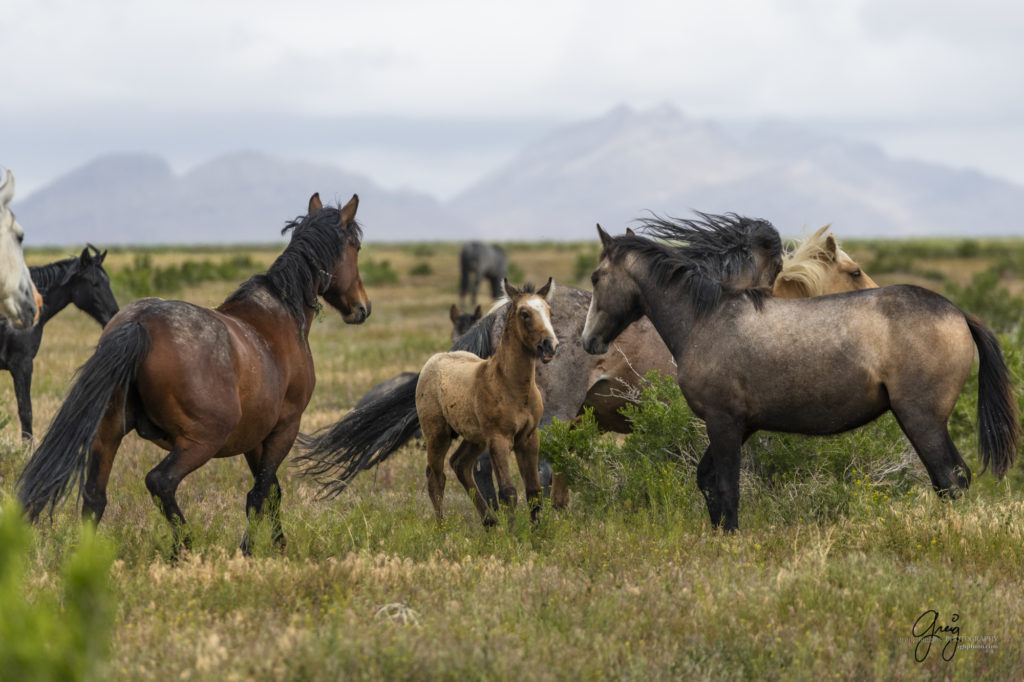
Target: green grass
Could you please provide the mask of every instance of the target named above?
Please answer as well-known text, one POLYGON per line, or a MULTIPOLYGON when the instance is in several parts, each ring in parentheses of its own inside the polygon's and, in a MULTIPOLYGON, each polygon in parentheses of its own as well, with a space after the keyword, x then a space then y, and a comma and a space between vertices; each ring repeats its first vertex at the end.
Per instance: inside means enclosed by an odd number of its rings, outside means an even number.
MULTIPOLYGON (((243 559, 236 550, 245 526, 244 499, 252 481, 242 457, 212 461, 189 476, 179 490, 179 501, 194 533, 194 553, 176 564, 168 562, 172 533, 145 489, 143 478, 163 453, 130 435, 117 454, 94 565, 109 566, 103 585, 81 588, 96 599, 90 624, 74 619, 66 569, 80 547, 89 547, 72 503, 28 533, 23 542, 5 537, 3 551, 22 567, 0 589, 0 616, 28 613, 46 637, 33 638, 52 661, 77 661, 82 679, 302 680, 489 679, 1019 679, 1024 671, 1024 650, 1018 635, 1024 625, 1024 479, 1020 465, 1001 483, 986 472, 961 500, 940 502, 891 417, 853 433, 826 439, 759 434, 746 446, 741 482, 740 533, 727 537, 711 529, 692 469, 705 443, 703 430, 678 397, 660 392, 639 436, 579 438, 578 475, 567 512, 545 509, 534 526, 522 506, 508 522, 486 531, 454 476, 449 476, 445 523, 438 525, 424 489, 424 451, 412 444, 329 501, 286 460, 281 477, 287 550, 275 552, 266 528, 257 527, 255 557, 243 559), (912 626, 929 609, 960 628, 961 646, 950 661, 942 660, 942 640, 918 663, 912 626), (73 637, 86 631, 91 649, 73 637)), ((327 309, 310 332, 319 383, 303 422, 305 432, 338 420, 370 386, 405 369, 416 371, 429 354, 448 346, 448 307, 455 302, 458 245, 433 244, 420 247, 367 245, 363 256, 389 265, 396 281, 370 288, 375 311, 366 326, 348 326, 327 309)), ((63 398, 71 372, 88 356, 100 329, 80 312, 67 310, 48 325, 36 369, 36 431, 41 434, 63 398)), ((593 247, 507 247, 526 279, 570 282, 593 247)), ((20 445, 16 419, 0 427, 0 507, 8 510, 16 478, 30 453, 20 445)), ((952 435, 976 474, 976 387, 970 380, 951 421, 952 435)), ((184 285, 182 297, 208 306, 221 302, 234 284, 209 281, 184 285)), ((1019 323, 1002 340, 1020 393, 1024 371, 1019 323)), ((232 258, 232 252, 154 252, 153 265, 232 258)), ((959 241, 927 247, 939 255, 973 253, 959 241)), ((2 414, 14 414, 9 380, 1 379, 2 414)), ((133 254, 120 252, 112 267, 132 267, 133 254)), ((272 260, 272 250, 252 250, 254 263, 272 260)))

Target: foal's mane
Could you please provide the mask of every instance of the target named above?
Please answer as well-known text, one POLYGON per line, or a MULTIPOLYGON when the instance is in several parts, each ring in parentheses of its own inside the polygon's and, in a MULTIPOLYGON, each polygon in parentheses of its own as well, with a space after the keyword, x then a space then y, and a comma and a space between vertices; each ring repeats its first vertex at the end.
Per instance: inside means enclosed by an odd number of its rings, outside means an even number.
POLYGON ((292 230, 291 242, 265 273, 255 275, 241 285, 225 302, 246 299, 259 289, 266 289, 279 300, 296 320, 301 330, 305 325, 304 310, 317 307, 317 297, 329 283, 334 265, 350 242, 354 240, 358 244, 362 238, 362 228, 354 221, 349 225, 343 224, 340 207, 327 207, 291 221, 281 230, 282 235, 292 230))
POLYGON ((818 229, 814 234, 802 241, 797 243, 796 248, 786 253, 783 263, 783 269, 784 279, 800 285, 808 295, 820 295, 824 290, 825 278, 827 270, 827 262, 832 259, 825 245, 831 223, 818 229))
POLYGON ((698 213, 700 220, 654 217, 641 220, 641 229, 661 242, 646 236, 631 234, 614 237, 610 248, 604 252, 615 263, 628 253, 635 253, 643 257, 657 286, 663 288, 672 285, 682 286, 692 300, 696 317, 703 317, 717 308, 723 296, 744 295, 759 309, 770 292, 766 287, 738 289, 726 283, 756 264, 754 248, 762 250, 774 261, 781 260, 782 246, 778 233, 770 222, 742 217, 733 213, 722 215, 698 213))

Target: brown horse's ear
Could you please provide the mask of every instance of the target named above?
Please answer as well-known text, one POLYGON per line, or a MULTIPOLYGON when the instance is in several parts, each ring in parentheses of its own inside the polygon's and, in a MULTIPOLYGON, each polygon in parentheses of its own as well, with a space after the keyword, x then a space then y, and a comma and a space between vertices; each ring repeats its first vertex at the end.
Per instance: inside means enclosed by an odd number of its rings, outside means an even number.
POLYGON ((312 213, 321 210, 323 207, 318 191, 310 197, 308 205, 308 209, 307 213, 311 214, 312 213))
POLYGON ((636 235, 632 228, 627 227, 626 231, 626 235, 631 237, 636 236, 636 235))
POLYGON ((357 194, 354 194, 350 200, 341 210, 341 218, 344 225, 347 225, 354 221, 359 201, 357 194))
POLYGON ((479 320, 483 316, 482 307, 479 305, 477 305, 473 314, 473 320, 479 320))
POLYGON ((450 308, 449 314, 451 322, 454 324, 458 321, 459 311, 456 304, 452 304, 450 308))
POLYGON ((520 291, 513 286, 508 282, 506 277, 503 281, 503 287, 506 295, 510 300, 519 295, 520 295, 520 291))
POLYGON ((604 248, 609 247, 613 239, 608 233, 604 231, 600 224, 597 224, 597 230, 601 241, 604 248))
POLYGON ((549 304, 554 291, 553 278, 549 277, 547 283, 536 292, 538 296, 543 297, 549 304))

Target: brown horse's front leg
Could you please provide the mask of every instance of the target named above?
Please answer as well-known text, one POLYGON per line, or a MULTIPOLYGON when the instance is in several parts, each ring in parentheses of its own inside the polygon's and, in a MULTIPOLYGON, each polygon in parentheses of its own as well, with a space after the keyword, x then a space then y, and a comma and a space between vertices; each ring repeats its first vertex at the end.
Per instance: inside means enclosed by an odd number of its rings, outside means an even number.
POLYGON ((520 441, 515 448, 515 452, 520 473, 524 481, 528 505, 531 513, 531 521, 536 522, 541 508, 542 490, 538 469, 539 433, 535 428, 531 433, 520 441))

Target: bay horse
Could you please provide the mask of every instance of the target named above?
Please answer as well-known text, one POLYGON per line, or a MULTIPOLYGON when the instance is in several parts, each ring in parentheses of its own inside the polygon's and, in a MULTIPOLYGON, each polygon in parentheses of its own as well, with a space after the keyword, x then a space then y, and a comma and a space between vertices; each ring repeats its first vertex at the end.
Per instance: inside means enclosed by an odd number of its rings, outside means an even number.
POLYGON ((44 325, 71 303, 103 327, 120 310, 110 287, 110 280, 102 265, 107 253, 87 244, 78 257, 67 258, 46 265, 29 267, 30 275, 42 298, 38 322, 30 329, 16 330, 4 320, 0 320, 0 370, 8 370, 12 375, 23 439, 32 439, 32 413, 31 390, 34 361, 41 343, 44 325))
POLYGON ((432 355, 421 369, 415 389, 415 407, 427 448, 427 488, 439 521, 443 518, 442 507, 445 484, 444 461, 454 437, 463 439, 449 460, 461 484, 470 495, 485 525, 492 525, 496 522, 491 509, 476 486, 472 472, 475 461, 485 448, 489 450, 498 481, 500 500, 511 508, 516 506, 517 496, 509 466, 509 458, 514 452, 534 521, 537 517, 541 490, 538 468, 539 435, 537 431, 543 411, 542 397, 535 381, 537 359, 547 364, 555 355, 559 343, 552 326, 548 299, 554 288, 551 278, 536 293, 528 284, 520 290, 503 281, 508 301, 504 334, 493 354, 487 360, 467 351, 453 351, 432 355))
POLYGON ((503 249, 499 246, 478 241, 472 241, 465 244, 460 253, 460 292, 459 297, 460 303, 464 303, 465 298, 470 294, 472 304, 476 304, 479 285, 482 279, 486 279, 490 283, 493 299, 500 298, 502 291, 502 282, 508 271, 507 257, 503 249))
MULTIPOLYGON (((271 523, 274 543, 283 549, 285 541, 280 519, 280 488, 276 471, 292 446, 315 383, 315 372, 307 335, 322 299, 338 310, 347 324, 361 324, 372 310, 359 274, 358 261, 362 230, 355 220, 357 195, 341 208, 323 206, 317 193, 310 198, 307 215, 289 222, 281 232, 292 231, 291 241, 266 272, 248 279, 216 309, 155 298, 140 299, 123 308, 106 326, 93 356, 83 365, 65 401, 18 480, 17 495, 30 519, 35 520, 48 505, 51 512, 73 487, 81 485, 82 517, 99 523, 106 505, 106 488, 114 456, 124 436, 132 431, 170 452, 145 478, 145 484, 174 530, 174 554, 191 543, 174 493, 184 477, 213 458, 244 454, 255 481, 245 500, 248 520, 264 513, 271 523)), ((243 552, 251 551, 248 528, 241 543, 243 552)))
POLYGON ((701 266, 657 242, 635 234, 612 237, 598 226, 602 250, 591 279, 594 290, 581 340, 586 352, 600 355, 633 322, 646 315, 672 353, 677 366, 676 379, 690 407, 705 422, 710 443, 696 471, 712 524, 731 532, 738 527, 740 447, 757 430, 826 435, 854 429, 891 410, 928 471, 934 489, 943 497, 954 497, 970 484, 971 472, 948 435, 947 420, 972 368, 976 348, 979 356, 979 444, 983 471, 990 465, 1000 479, 1014 461, 1021 430, 1008 373, 996 336, 977 319, 934 292, 907 284, 804 299, 767 297, 762 289, 735 289, 707 277, 701 266))
POLYGON ((38 318, 41 301, 38 291, 34 287, 28 268, 24 260, 22 246, 24 231, 9 206, 14 196, 15 182, 13 173, 8 169, 0 186, 0 315, 7 317, 15 329, 27 329, 33 326, 38 318))

